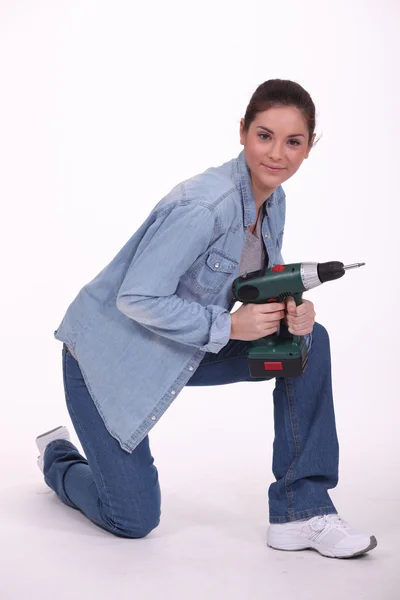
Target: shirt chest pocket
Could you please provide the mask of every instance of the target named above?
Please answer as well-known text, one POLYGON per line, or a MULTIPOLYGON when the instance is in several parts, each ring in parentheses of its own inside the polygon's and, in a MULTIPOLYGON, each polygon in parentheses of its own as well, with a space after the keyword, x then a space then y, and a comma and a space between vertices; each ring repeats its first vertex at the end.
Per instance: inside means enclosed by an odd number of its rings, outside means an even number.
POLYGON ((191 283, 196 290, 201 293, 216 293, 221 290, 228 280, 232 280, 232 275, 238 268, 238 263, 233 259, 229 257, 223 251, 214 249, 202 258, 189 274, 191 279, 191 283))

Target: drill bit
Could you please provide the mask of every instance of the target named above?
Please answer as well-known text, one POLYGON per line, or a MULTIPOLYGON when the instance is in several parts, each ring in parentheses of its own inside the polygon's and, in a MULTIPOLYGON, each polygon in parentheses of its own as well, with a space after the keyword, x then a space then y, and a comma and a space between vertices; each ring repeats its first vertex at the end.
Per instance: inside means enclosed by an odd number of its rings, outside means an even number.
POLYGON ((358 268, 365 265, 366 263, 362 262, 364 263, 356 263, 344 266, 343 269, 345 270, 354 268, 358 268))

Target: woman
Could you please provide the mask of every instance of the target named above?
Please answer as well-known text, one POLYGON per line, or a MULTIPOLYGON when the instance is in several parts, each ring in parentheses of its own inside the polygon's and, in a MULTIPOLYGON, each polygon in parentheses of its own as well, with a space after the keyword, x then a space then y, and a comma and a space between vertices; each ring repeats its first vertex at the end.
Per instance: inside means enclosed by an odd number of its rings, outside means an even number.
POLYGON ((309 94, 293 81, 269 80, 258 86, 240 123, 240 141, 244 148, 238 157, 178 184, 154 208, 146 220, 115 257, 91 282, 84 286, 69 307, 54 337, 63 343, 63 375, 68 411, 87 458, 83 457, 71 442, 65 426, 38 436, 39 462, 46 482, 65 504, 82 511, 90 520, 117 536, 143 538, 160 523, 160 490, 157 471, 150 451, 148 433, 185 385, 218 385, 240 381, 263 381, 250 378, 246 352, 250 341, 276 332, 283 317, 291 333, 307 337, 308 364, 302 377, 277 378, 273 395, 275 427, 273 470, 276 480, 269 488, 270 524, 266 543, 272 548, 290 550, 313 548, 328 557, 346 557, 365 553, 376 546, 376 538, 353 530, 339 517, 327 491, 338 484, 338 445, 332 395, 329 336, 323 326, 316 323, 313 303, 305 299, 297 308, 294 300, 266 305, 244 304, 233 313, 232 281, 239 275, 284 262, 281 253, 285 216, 285 196, 281 184, 292 176, 308 156, 315 140, 315 107, 309 94))

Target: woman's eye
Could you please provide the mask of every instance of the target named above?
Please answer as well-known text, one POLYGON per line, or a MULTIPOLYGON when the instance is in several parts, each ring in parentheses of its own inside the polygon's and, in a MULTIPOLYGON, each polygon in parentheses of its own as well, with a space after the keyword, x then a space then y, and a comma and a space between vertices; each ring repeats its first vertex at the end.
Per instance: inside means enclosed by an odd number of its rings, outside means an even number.
MULTIPOLYGON (((258 134, 258 136, 261 140, 265 141, 270 138, 269 134, 263 133, 258 134)), ((299 146, 300 144, 301 143, 297 140, 293 139, 288 141, 289 145, 295 146, 299 146)))

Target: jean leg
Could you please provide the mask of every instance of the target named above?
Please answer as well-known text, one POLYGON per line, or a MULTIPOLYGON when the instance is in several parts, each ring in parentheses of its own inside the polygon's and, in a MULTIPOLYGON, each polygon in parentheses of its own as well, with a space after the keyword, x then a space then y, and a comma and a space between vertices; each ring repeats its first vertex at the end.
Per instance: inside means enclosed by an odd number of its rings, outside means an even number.
POLYGON ((64 440, 53 441, 46 448, 44 459, 44 469, 45 481, 66 504, 80 510, 93 522, 114 534, 124 537, 144 537, 159 524, 161 496, 157 470, 150 449, 147 435, 131 454, 124 451, 107 430, 90 395, 77 362, 63 346, 63 364, 64 384, 67 407, 73 424, 86 456, 82 456, 73 444, 64 440))
POLYGON ((338 482, 339 447, 337 435, 332 392, 330 347, 328 332, 322 325, 315 323, 312 334, 312 342, 308 357, 308 363, 302 376, 290 378, 277 378, 273 394, 274 408, 275 437, 273 444, 273 471, 276 481, 269 487, 269 507, 271 524, 307 518, 318 515, 337 512, 328 494, 328 489, 334 488, 338 482))
MULTIPOLYGON (((302 376, 291 378, 276 378, 273 396, 274 412, 273 473, 276 480, 269 488, 270 523, 278 523, 301 519, 317 515, 337 512, 326 490, 336 487, 338 479, 339 446, 337 436, 332 393, 330 346, 328 333, 322 325, 315 323, 310 339, 311 344, 308 348, 308 362, 302 376)), ((249 343, 232 339, 218 354, 207 353, 187 385, 197 386, 218 385, 240 381, 259 382, 267 380, 251 378, 248 368, 247 353, 249 343)))

